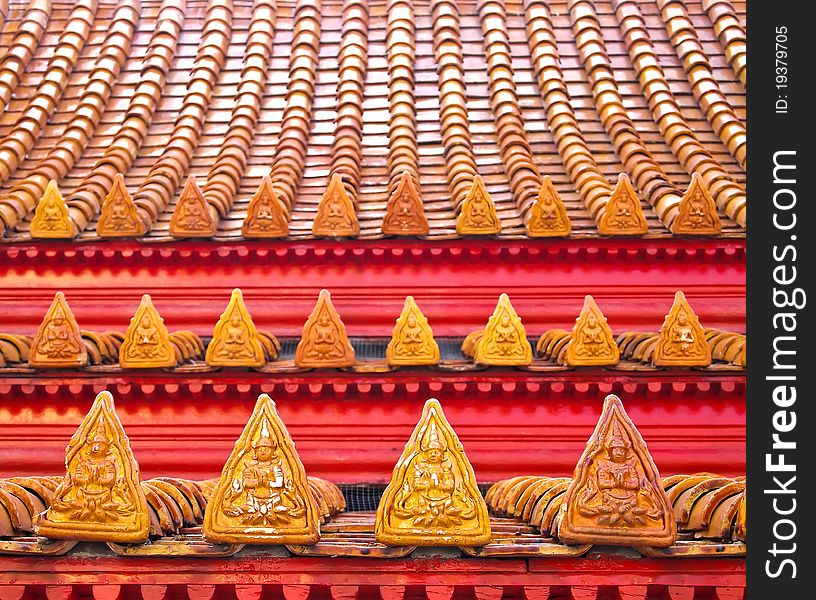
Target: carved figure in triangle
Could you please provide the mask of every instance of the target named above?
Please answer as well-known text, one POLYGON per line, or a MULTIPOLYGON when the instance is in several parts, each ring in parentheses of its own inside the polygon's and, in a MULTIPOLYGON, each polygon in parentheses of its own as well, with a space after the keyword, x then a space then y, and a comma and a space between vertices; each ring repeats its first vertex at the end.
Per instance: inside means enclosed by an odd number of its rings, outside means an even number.
POLYGON ((394 328, 391 340, 386 349, 386 356, 388 364, 393 366, 432 365, 438 364, 440 360, 440 353, 438 345, 434 339, 432 330, 429 325, 427 319, 422 313, 412 296, 407 296, 401 313, 394 328))
POLYGON ((424 208, 417 185, 409 171, 403 171, 397 186, 388 201, 382 227, 383 233, 387 235, 427 235, 429 231, 429 226, 424 212, 424 208))
POLYGON ((626 413, 618 396, 608 395, 600 419, 575 470, 573 479, 565 494, 562 517, 558 529, 558 538, 567 543, 584 543, 666 547, 673 544, 677 536, 675 519, 671 505, 662 487, 659 473, 641 436, 626 413))
POLYGON ((721 222, 717 213, 715 203, 699 174, 695 172, 692 176, 691 183, 682 198, 678 208, 678 213, 671 225, 672 232, 676 234, 701 235, 715 235, 721 232, 721 222))
POLYGON ((91 409, 70 441, 66 451, 66 474, 56 491, 49 509, 36 518, 36 530, 39 535, 53 538, 104 541, 128 543, 143 542, 148 539, 149 519, 147 503, 140 485, 139 468, 130 448, 128 439, 115 412, 111 393, 104 391, 97 396, 91 409))
POLYGON ((203 531, 205 537, 212 542, 261 544, 313 544, 319 540, 319 516, 308 486, 305 470, 299 458, 292 440, 276 411, 274 402, 263 393, 258 399, 254 410, 225 465, 205 512, 203 531))
POLYGON ((324 289, 320 293, 315 307, 305 323, 301 339, 296 349, 295 362, 296 366, 307 368, 329 368, 351 366, 356 362, 354 349, 349 342, 345 327, 331 301, 330 293, 324 289))
POLYGON ((568 366, 607 366, 619 364, 620 352, 606 318, 591 296, 587 295, 582 309, 573 328, 571 338, 566 350, 565 360, 568 366))
POLYGON ((286 237, 289 231, 287 218, 283 206, 277 196, 270 178, 266 176, 253 196, 247 208, 247 216, 242 226, 242 233, 245 238, 275 238, 286 237))
POLYGON ((155 368, 175 366, 176 362, 175 352, 167 330, 161 317, 152 302, 150 295, 145 294, 142 298, 140 305, 131 321, 125 334, 125 339, 120 348, 119 357, 120 366, 124 368, 155 368))
POLYGON ((642 211, 640 201, 626 173, 620 173, 616 186, 607 202, 606 209, 601 217, 598 225, 600 233, 604 235, 640 235, 648 232, 648 226, 642 211))
POLYGON ((173 237, 208 237, 216 234, 216 224, 211 215, 206 201, 201 190, 198 186, 193 175, 189 175, 180 195, 171 218, 169 232, 173 237))
POLYGON ((55 181, 51 179, 48 183, 42 197, 37 205, 31 224, 30 233, 33 238, 69 239, 74 237, 74 225, 70 218, 67 207, 55 181))
POLYGON ((476 363, 489 365, 529 365, 532 361, 532 349, 526 336, 526 331, 507 294, 503 293, 500 297, 494 312, 489 319, 483 334, 476 345, 474 357, 476 363))
POLYGON ((461 235, 494 235, 500 233, 501 225, 497 215, 495 206, 480 176, 475 175, 472 185, 462 204, 456 225, 457 232, 461 235))
POLYGON ((113 184, 102 205, 100 216, 96 229, 99 236, 106 237, 116 237, 139 236, 146 234, 146 226, 139 216, 136 206, 125 186, 122 174, 117 173, 114 178, 113 184))
POLYGON ((351 237, 359 235, 360 229, 353 203, 349 197, 340 175, 336 173, 331 176, 329 184, 320 202, 313 224, 313 235, 331 237, 351 237))
POLYGON ((653 355, 653 363, 657 366, 708 366, 711 362, 711 349, 706 339, 705 333, 698 318, 687 301, 682 291, 676 291, 673 304, 662 325, 658 342, 653 355))
POLYGON ((58 290, 33 340, 29 354, 29 362, 31 366, 42 368, 57 368, 80 367, 85 366, 88 362, 87 351, 78 325, 65 299, 64 293, 58 290))
POLYGON ((571 224, 564 205, 549 176, 544 176, 537 200, 530 209, 530 217, 527 222, 527 234, 531 237, 545 237, 568 236, 571 232, 571 224))
POLYGON ((214 366, 231 366, 258 367, 263 365, 265 361, 263 349, 256 328, 244 303, 241 290, 236 288, 232 293, 229 303, 216 324, 212 339, 207 348, 205 359, 208 364, 214 366))
POLYGON ((375 535, 379 542, 391 545, 412 545, 435 546, 447 545, 476 546, 487 544, 490 539, 490 528, 486 505, 477 487, 475 475, 458 438, 445 417, 440 404, 436 399, 429 399, 425 404, 421 417, 394 469, 391 480, 382 497, 376 514, 375 535))

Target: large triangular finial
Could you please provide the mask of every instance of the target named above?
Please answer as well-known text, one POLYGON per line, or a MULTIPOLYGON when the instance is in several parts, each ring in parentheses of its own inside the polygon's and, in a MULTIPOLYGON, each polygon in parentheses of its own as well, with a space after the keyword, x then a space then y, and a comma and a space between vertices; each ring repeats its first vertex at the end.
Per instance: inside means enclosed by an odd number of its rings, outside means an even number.
POLYGON ((210 237, 216 234, 217 226, 210 212, 209 207, 201 190, 195 180, 194 176, 190 174, 187 179, 175 207, 170 221, 169 232, 171 236, 181 238, 210 237))
POLYGON ((153 304, 149 294, 143 294, 140 305, 131 320, 119 351, 119 363, 122 368, 150 368, 173 367, 176 363, 175 349, 169 338, 169 334, 160 315, 153 304))
POLYGON ((75 234, 75 227, 69 215, 66 203, 58 188, 56 180, 50 179, 41 198, 37 204, 30 228, 31 238, 58 239, 72 239, 75 234))
POLYGON ((140 484, 139 468, 131 450, 128 439, 116 414, 111 393, 104 391, 98 394, 90 410, 69 442, 66 452, 66 475, 55 492, 50 507, 36 518, 35 531, 40 535, 51 538, 128 543, 146 542, 148 538, 150 521, 147 503, 140 484))
POLYGON ((501 232, 501 224, 497 214, 495 206, 488 192, 482 179, 479 175, 475 175, 471 187, 462 203, 456 224, 456 231, 461 235, 495 235, 501 232))
POLYGON ((266 394, 261 394, 246 425, 222 471, 221 475, 205 510, 203 534, 208 541, 218 543, 277 544, 313 544, 319 540, 319 516, 308 486, 306 474, 289 433, 276 411, 275 404, 266 394))
POLYGON ((205 359, 207 363, 212 366, 261 367, 265 362, 263 347, 259 339, 257 330, 244 303, 241 290, 237 288, 232 291, 229 303, 216 324, 214 330, 213 337, 207 348, 205 359))
POLYGON ((349 341, 345 326, 333 305, 329 291, 324 289, 320 291, 316 305, 304 325, 302 336, 296 349, 295 362, 296 366, 306 368, 335 368, 353 366, 356 361, 354 350, 349 341))
POLYGON ((354 206, 346 190, 340 175, 336 173, 331 176, 329 184, 318 206, 317 213, 313 222, 312 232, 314 236, 329 237, 353 237, 359 235, 360 229, 354 206))
POLYGON ((603 235, 641 235, 648 232, 648 226, 638 197, 627 174, 620 173, 617 184, 606 205, 605 210, 598 223, 599 232, 603 235))
POLYGON ((679 366, 688 367, 697 366, 701 367, 710 365, 712 359, 710 347, 706 339, 705 332, 698 318, 686 299, 682 291, 678 290, 675 295, 674 302, 661 327, 658 342, 652 358, 653 364, 657 366, 679 366))
POLYGON ((694 172, 690 184, 682 198, 678 208, 678 212, 671 225, 671 231, 675 234, 698 235, 715 235, 721 232, 722 225, 716 210, 716 204, 699 174, 694 172))
POLYGON ((375 534, 376 540, 387 545, 455 546, 481 546, 490 542, 490 526, 486 504, 478 489, 473 469, 455 432, 446 419, 438 399, 429 399, 425 404, 422 415, 393 471, 392 477, 379 503, 376 515, 375 534))
POLYGON ((430 226, 424 213, 424 207, 420 196, 418 187, 410 172, 404 171, 400 177, 397 186, 387 202, 386 213, 383 219, 382 230, 385 235, 412 236, 428 235, 430 226))
POLYGON ((474 351, 474 361, 479 364, 501 366, 522 366, 532 364, 532 348, 526 336, 526 331, 507 294, 502 293, 481 337, 476 344, 474 351))
POLYGON ((526 223, 526 229, 528 237, 565 237, 571 234, 571 224, 565 206, 551 180, 550 176, 544 176, 537 199, 530 209, 529 217, 526 223))
POLYGON ((139 216, 136 205, 126 188, 122 174, 116 173, 111 188, 104 200, 96 227, 97 234, 102 237, 133 237, 145 235, 147 228, 139 216))
POLYGON ((576 467, 573 478, 565 494, 558 526, 558 538, 565 543, 584 543, 635 546, 667 547, 673 544, 677 535, 675 519, 670 502, 663 489, 659 473, 639 432, 624 410, 621 400, 616 395, 608 395, 605 400, 603 410, 597 425, 576 467))
POLYGON ((29 364, 34 367, 41 368, 73 368, 85 366, 88 362, 88 354, 78 325, 71 310, 66 301, 63 292, 58 290, 33 340, 29 353, 29 364))
POLYGON ((386 349, 386 358, 389 365, 398 366, 437 365, 440 360, 440 351, 427 320, 412 296, 407 296, 401 313, 397 321, 392 334, 392 338, 386 349))
POLYGON ((618 364, 620 357, 620 352, 606 318, 591 295, 587 295, 580 313, 573 328, 570 340, 566 348, 565 361, 568 366, 610 366, 618 364))
POLYGON ((276 193, 270 177, 265 176, 249 203, 247 210, 247 215, 242 226, 242 233, 244 238, 278 238, 287 237, 289 230, 287 216, 285 210, 276 193))

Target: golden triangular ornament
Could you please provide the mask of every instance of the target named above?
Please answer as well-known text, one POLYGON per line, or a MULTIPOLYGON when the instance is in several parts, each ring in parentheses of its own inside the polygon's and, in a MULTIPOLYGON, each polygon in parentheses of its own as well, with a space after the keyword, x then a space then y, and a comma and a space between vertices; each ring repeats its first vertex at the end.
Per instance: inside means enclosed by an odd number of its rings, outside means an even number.
POLYGON ((674 302, 661 327, 659 339, 652 358, 653 364, 657 366, 681 366, 685 367, 698 366, 702 367, 710 365, 712 359, 711 354, 711 349, 706 339, 705 332, 698 318, 686 299, 682 291, 678 290, 675 295, 674 302))
POLYGON ((689 186, 684 194, 678 207, 678 212, 671 225, 671 231, 675 234, 698 235, 715 235, 720 233, 722 226, 716 208, 716 204, 699 174, 694 172, 689 186))
POLYGON ((386 349, 386 357, 388 365, 395 366, 436 365, 440 360, 439 346, 434 339, 431 327, 412 296, 407 296, 401 313, 398 318, 392 334, 392 338, 386 349))
POLYGON ((567 346, 565 359, 567 366, 610 366, 618 364, 620 357, 620 352, 606 318, 591 295, 586 295, 584 304, 571 333, 571 339, 567 346))
POLYGON ((479 364, 499 366, 522 366, 532 364, 532 348, 526 336, 526 331, 507 294, 502 293, 481 337, 476 344, 474 352, 474 361, 479 364))
POLYGON ((102 204, 100 216, 96 228, 97 234, 102 237, 132 237, 144 235, 147 228, 139 216, 136 205, 126 188, 122 174, 116 173, 111 188, 102 204))
POLYGON ((264 351, 258 336, 258 332, 244 303, 241 290, 237 288, 232 291, 229 303, 216 324, 212 339, 208 345, 205 358, 207 364, 214 366, 259 367, 265 363, 264 351))
POLYGON ((384 234, 389 235, 416 236, 427 235, 429 231, 429 225, 427 220, 417 184, 409 171, 404 171, 400 177, 397 186, 387 202, 385 215, 383 219, 382 230, 384 234))
POLYGON ((599 220, 598 225, 599 232, 604 235, 640 235, 648 232, 648 226, 638 197, 627 174, 620 173, 617 184, 606 205, 605 210, 599 220))
POLYGON ((41 198, 37 204, 30 228, 31 238, 60 239, 72 239, 75 234, 75 227, 70 218, 66 203, 58 188, 56 180, 50 179, 41 198))
POLYGON ((461 235, 495 235, 501 232, 501 224, 497 214, 495 205, 488 192, 482 179, 479 175, 475 175, 471 187, 462 203, 456 224, 456 231, 461 235))
POLYGON ((58 290, 32 342, 29 354, 29 364, 34 367, 41 368, 62 368, 81 367, 88 364, 88 354, 79 327, 63 293, 58 290))
POLYGON ((313 235, 325 237, 353 237, 359 235, 360 229, 354 206, 346 190, 340 175, 336 173, 331 176, 329 184, 318 206, 317 213, 314 219, 312 229, 313 235))
POLYGON ((289 230, 287 216, 283 206, 278 198, 271 180, 268 176, 265 176, 249 203, 247 210, 247 215, 242 226, 242 233, 245 238, 276 238, 287 237, 289 230))
POLYGON ((169 232, 171 236, 180 238, 199 237, 210 237, 216 234, 217 225, 210 212, 208 204, 192 173, 188 177, 176 204, 170 221, 169 232))
POLYGON ((329 291, 324 289, 320 292, 316 305, 304 325, 301 339, 296 349, 295 362, 296 366, 306 368, 331 368, 353 366, 356 361, 354 350, 349 341, 345 326, 333 305, 329 291))
POLYGON ((528 237, 562 237, 569 236, 571 232, 571 224, 565 207, 549 176, 544 176, 536 202, 531 206, 529 217, 526 223, 526 229, 528 237))
POLYGON ((122 368, 149 368, 172 367, 176 365, 176 358, 175 351, 162 318, 154 306, 149 294, 143 294, 140 305, 131 320, 119 351, 119 363, 122 368))

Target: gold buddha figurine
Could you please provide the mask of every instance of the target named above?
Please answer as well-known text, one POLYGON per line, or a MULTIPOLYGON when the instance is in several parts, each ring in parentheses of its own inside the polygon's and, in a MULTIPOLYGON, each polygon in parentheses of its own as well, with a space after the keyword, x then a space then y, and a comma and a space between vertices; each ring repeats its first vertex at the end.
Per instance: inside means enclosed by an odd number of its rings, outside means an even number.
POLYGON ((393 331, 391 340, 386 349, 387 364, 394 366, 434 365, 439 363, 440 359, 439 347, 433 337, 433 333, 426 318, 422 313, 412 296, 406 296, 404 306, 393 331))
POLYGON ((526 336, 526 331, 507 294, 502 293, 495 309, 488 321, 483 334, 476 343, 474 351, 474 361, 479 364, 498 366, 524 366, 532 363, 532 348, 526 336))
POLYGON ((58 290, 32 342, 29 354, 29 364, 34 367, 43 368, 62 368, 81 367, 88 364, 88 354, 78 325, 65 299, 64 293, 58 290))
POLYGON ((479 175, 475 175, 471 187, 462 203, 456 224, 456 232, 461 235, 495 235, 501 232, 501 224, 497 214, 495 206, 488 192, 482 179, 479 175))
POLYGON ((690 184, 682 198, 678 208, 678 213, 670 226, 673 234, 699 235, 715 235, 721 232, 722 225, 717 213, 715 203, 699 174, 694 172, 690 184))
POLYGON ((383 219, 382 230, 385 235, 420 236, 429 234, 429 225, 424 212, 424 208, 417 185, 410 172, 404 171, 401 176, 397 186, 387 202, 386 213, 383 219))
POLYGON ((705 332, 692 308, 687 301, 682 291, 676 291, 674 302, 661 327, 659 338, 652 359, 654 366, 680 366, 685 367, 696 366, 703 367, 711 364, 711 350, 705 336, 705 332))
POLYGON ((149 294, 144 294, 139 307, 131 320, 119 351, 119 363, 122 368, 150 368, 173 367, 176 363, 175 351, 166 328, 161 317, 153 304, 149 294))
POLYGON ((147 227, 139 216, 135 203, 125 187, 122 173, 117 173, 114 178, 112 186, 103 203, 96 229, 97 234, 103 237, 132 237, 144 235, 147 227))
POLYGON ((566 348, 565 361, 567 366, 612 366, 618 364, 620 357, 620 352, 606 318, 591 296, 587 295, 582 309, 573 328, 570 340, 566 348))
POLYGON ((340 174, 334 173, 331 177, 329 184, 318 206, 317 213, 313 222, 312 231, 314 236, 331 237, 354 237, 360 234, 360 229, 354 206, 345 188, 340 174))
POLYGON ((610 197, 603 213, 598 223, 599 232, 603 235, 640 235, 648 232, 648 226, 638 197, 627 174, 620 173, 617 184, 610 197))
POLYGON ((673 544, 677 535, 675 519, 670 502, 663 489, 658 471, 641 436, 626 413, 618 396, 608 395, 605 400, 601 417, 575 470, 574 477, 565 494, 557 535, 564 543, 583 543, 666 547, 673 544))
POLYGON ((306 368, 332 368, 352 366, 356 363, 355 352, 348 339, 345 327, 339 315, 333 306, 329 292, 323 288, 320 293, 315 307, 304 325, 302 336, 296 349, 295 362, 296 366, 306 368))
POLYGON ((139 468, 130 448, 128 439, 115 412, 111 393, 104 391, 97 396, 91 409, 72 438, 66 450, 66 475, 55 492, 53 501, 47 511, 35 518, 35 530, 39 535, 60 539, 94 540, 127 543, 144 542, 148 539, 149 517, 147 503, 140 485, 139 468))
POLYGON ((205 511, 203 533, 210 542, 264 544, 313 544, 319 540, 319 519, 316 506, 308 488, 306 474, 291 438, 276 411, 274 402, 266 395, 262 393, 246 426, 226 464, 205 511))
POLYGON ((170 221, 169 232, 171 236, 184 238, 195 237, 210 237, 215 235, 217 227, 201 190, 198 186, 192 173, 188 177, 176 204, 170 221))
POLYGON ((437 400, 429 399, 425 404, 421 418, 405 447, 377 509, 375 531, 377 541, 390 545, 442 546, 447 545, 472 546, 484 545, 490 541, 490 527, 486 505, 477 487, 474 472, 454 431, 447 421, 437 400))
POLYGON ((72 239, 75 234, 75 227, 69 215, 66 203, 59 190, 56 181, 51 179, 48 183, 44 192, 36 207, 30 228, 31 238, 62 239, 72 239))
POLYGON ((249 203, 247 210, 247 215, 242 226, 242 233, 244 238, 282 238, 288 235, 289 229, 286 211, 278 198, 270 177, 265 176, 249 203))
POLYGON ((232 293, 229 303, 216 324, 212 339, 207 348, 205 359, 208 365, 221 366, 260 367, 265 363, 264 351, 258 336, 257 330, 244 303, 241 290, 236 288, 232 293))
POLYGON ((541 187, 536 202, 531 206, 528 220, 525 225, 528 237, 565 237, 571 234, 571 224, 564 205, 549 176, 545 176, 542 181, 541 187))

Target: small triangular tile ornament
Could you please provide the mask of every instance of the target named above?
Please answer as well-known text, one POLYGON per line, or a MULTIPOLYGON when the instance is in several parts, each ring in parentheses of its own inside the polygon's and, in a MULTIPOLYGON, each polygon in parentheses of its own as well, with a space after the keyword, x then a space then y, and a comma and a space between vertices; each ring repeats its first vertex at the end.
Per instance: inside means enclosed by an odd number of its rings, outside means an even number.
POLYGON ((55 493, 49 509, 35 518, 35 532, 48 538, 129 543, 147 542, 150 522, 147 503, 140 484, 139 468, 131 450, 129 442, 115 411, 112 395, 102 390, 97 396, 90 410, 71 439, 66 450, 66 474, 55 493))
POLYGON ((565 493, 557 536, 562 542, 573 544, 585 543, 614 545, 667 547, 673 544, 677 536, 676 523, 671 504, 662 486, 660 476, 643 439, 624 409, 621 401, 616 395, 608 395, 605 400, 603 410, 597 425, 575 470, 573 479, 565 493))
POLYGON ((244 238, 282 238, 288 235, 289 230, 287 217, 283 206, 278 198, 270 177, 265 176, 249 203, 247 210, 247 215, 242 226, 242 233, 244 238))
POLYGON ((455 432, 446 419, 438 400, 430 399, 425 403, 422 415, 393 471, 392 477, 378 505, 375 524, 375 537, 378 542, 398 546, 481 546, 490 542, 490 526, 486 504, 477 487, 474 471, 455 432))
POLYGON ((675 295, 674 302, 661 327, 658 342, 653 355, 652 360, 655 366, 703 367, 711 364, 711 349, 706 339, 705 332, 698 318, 686 299, 682 291, 678 290, 675 295))
POLYGON ((209 541, 215 543, 276 544, 315 544, 319 539, 319 514, 308 487, 306 473, 288 431, 276 411, 275 404, 266 394, 261 394, 246 425, 222 471, 205 511, 202 535, 209 541))
POLYGON ((169 232, 171 236, 180 238, 203 237, 210 237, 216 234, 216 223, 212 217, 207 203, 201 190, 197 184, 193 175, 189 175, 178 199, 170 221, 169 232))
POLYGON ((670 226, 673 234, 698 235, 715 235, 721 232, 722 225, 716 210, 716 205, 712 197, 699 174, 694 172, 690 184, 682 198, 678 208, 678 213, 670 226))
POLYGON ((207 348, 205 358, 207 364, 212 366, 231 367, 261 367, 265 362, 263 347, 258 336, 257 330, 244 303, 241 290, 237 288, 233 290, 228 304, 215 326, 213 336, 207 348))
POLYGON ((29 353, 29 364, 34 367, 41 368, 73 368, 82 367, 88 364, 88 354, 79 327, 63 293, 58 290, 32 342, 29 353))
POLYGON ((393 331, 391 340, 386 349, 386 356, 387 364, 394 366, 404 366, 437 365, 440 360, 440 350, 427 319, 423 314, 412 296, 406 296, 404 306, 393 331))
POLYGON ((618 364, 620 357, 620 352, 607 320, 591 295, 587 295, 580 313, 572 330, 571 339, 566 348, 565 361, 567 366, 610 366, 618 364))
POLYGON ((331 176, 329 184, 318 206, 312 229, 313 235, 324 237, 353 237, 359 235, 360 229, 354 206, 346 190, 340 175, 336 173, 331 176))
POLYGON ((475 175, 471 187, 462 203, 456 224, 456 232, 461 235, 495 235, 501 232, 501 224, 497 214, 495 206, 480 175, 475 175))
POLYGON ((56 180, 50 179, 41 198, 37 204, 30 228, 31 238, 56 239, 72 239, 75 234, 75 227, 70 218, 65 201, 58 188, 56 180))
POLYGON ((429 234, 429 225, 424 212, 424 208, 416 182, 410 172, 404 170, 397 185, 386 204, 386 213, 383 219, 382 230, 385 235, 410 236, 420 236, 429 234))
POLYGON ((296 349, 295 360, 295 365, 304 368, 335 368, 352 366, 356 363, 355 352, 349 341, 345 326, 331 301, 330 293, 324 289, 320 291, 316 305, 304 325, 302 336, 296 349))
POLYGON ((173 367, 176 363, 175 351, 162 318, 154 306, 149 294, 143 294, 139 307, 130 322, 119 352, 119 363, 122 368, 152 368, 173 367))
POLYGON ((571 234, 571 224, 567 214, 566 208, 562 201, 549 176, 544 176, 536 202, 531 206, 529 217, 526 223, 526 229, 528 237, 565 237, 571 234))
POLYGON ((532 363, 532 348, 526 336, 526 331, 507 294, 502 293, 494 310, 485 328, 484 333, 475 346, 474 361, 479 364, 498 366, 524 366, 532 363))
POLYGON ((136 205, 126 188, 122 174, 116 173, 111 188, 102 205, 99 219, 96 228, 96 233, 102 237, 133 237, 145 235, 147 228, 139 216, 136 205))
POLYGON ((621 172, 616 186, 611 195, 606 205, 605 210, 599 220, 598 225, 599 232, 603 235, 640 235, 648 232, 648 226, 638 197, 627 174, 621 172))

